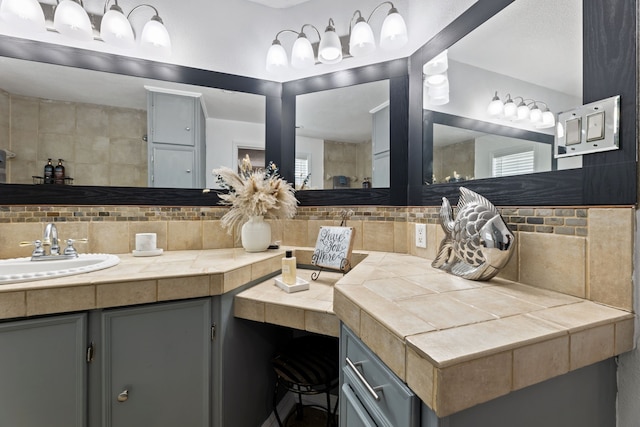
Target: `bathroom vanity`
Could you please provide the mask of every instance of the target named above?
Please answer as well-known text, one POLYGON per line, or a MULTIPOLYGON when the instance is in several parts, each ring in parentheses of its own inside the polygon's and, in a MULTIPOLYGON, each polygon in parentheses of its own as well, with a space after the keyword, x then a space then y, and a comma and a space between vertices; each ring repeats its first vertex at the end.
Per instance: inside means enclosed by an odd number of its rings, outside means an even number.
MULTIPOLYGON (((125 253, 116 267, 75 276, 0 286, 0 377, 0 403, 0 425, 43 426, 176 425, 177 419, 194 426, 259 426, 270 416, 274 378, 268 361, 276 348, 298 330, 337 336, 342 327, 342 382, 341 413, 348 425, 379 425, 436 427, 579 426, 608 427, 615 419, 615 356, 632 348, 633 314, 561 294, 506 281, 470 282, 430 268, 427 260, 409 255, 379 252, 353 253, 361 262, 344 276, 338 275, 336 285, 312 283, 309 291, 288 294, 275 288, 272 277, 279 273, 283 250, 250 254, 239 248, 195 251, 170 251, 159 257, 138 258, 125 253), (361 375, 380 397, 381 410, 366 409, 366 403, 379 402, 373 397, 354 398, 356 394, 369 393, 361 375)), ((311 249, 298 249, 295 254, 301 264, 311 255, 311 249)))

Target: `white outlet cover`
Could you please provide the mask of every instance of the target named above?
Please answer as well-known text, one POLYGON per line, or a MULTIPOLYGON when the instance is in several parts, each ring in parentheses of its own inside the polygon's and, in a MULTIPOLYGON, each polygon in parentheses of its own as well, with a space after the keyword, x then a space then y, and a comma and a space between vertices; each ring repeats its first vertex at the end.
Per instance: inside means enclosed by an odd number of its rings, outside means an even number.
POLYGON ((425 248, 427 247, 427 241, 426 224, 419 223, 415 223, 415 243, 416 247, 425 248))

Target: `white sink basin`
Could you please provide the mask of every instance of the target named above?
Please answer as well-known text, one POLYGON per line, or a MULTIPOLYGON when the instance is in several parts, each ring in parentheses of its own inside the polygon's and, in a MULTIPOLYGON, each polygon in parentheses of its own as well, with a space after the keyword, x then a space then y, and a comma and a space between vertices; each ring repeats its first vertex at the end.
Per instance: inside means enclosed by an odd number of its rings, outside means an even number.
POLYGON ((121 261, 116 255, 106 254, 80 254, 77 258, 69 259, 53 260, 31 261, 30 257, 0 260, 0 285, 5 284, 37 280, 47 279, 80 274, 107 268, 117 265, 121 261))

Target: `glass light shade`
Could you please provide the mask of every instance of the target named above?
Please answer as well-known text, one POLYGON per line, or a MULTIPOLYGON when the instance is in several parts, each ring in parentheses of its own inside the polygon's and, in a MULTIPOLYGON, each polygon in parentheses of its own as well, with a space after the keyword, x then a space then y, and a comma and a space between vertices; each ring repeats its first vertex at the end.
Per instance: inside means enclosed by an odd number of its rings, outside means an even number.
POLYGON ((54 16, 54 28, 61 34, 82 41, 89 41, 93 39, 93 32, 90 20, 88 14, 81 5, 71 0, 63 0, 56 6, 54 16))
POLYGON ((529 119, 533 124, 540 122, 542 119, 542 112, 539 107, 537 107, 534 103, 534 105, 530 111, 529 119))
POLYGON ((428 87, 437 87, 445 85, 449 86, 448 85, 448 78, 447 74, 434 74, 436 75, 432 75, 426 76, 425 81, 425 85, 428 87))
POLYGON ((308 68, 314 65, 315 60, 312 46, 310 42, 303 33, 296 39, 292 48, 291 59, 291 66, 297 69, 301 69, 308 68))
POLYGON ((423 67, 423 73, 427 75, 436 74, 441 74, 448 70, 448 50, 445 50, 434 58, 426 63, 423 67))
POLYGON ((499 99, 496 95, 490 103, 487 110, 490 115, 493 116, 497 116, 502 114, 504 110, 504 105, 500 99, 499 99))
POLYGON ((339 63, 342 59, 342 48, 339 37, 332 26, 329 26, 322 37, 319 46, 318 60, 325 64, 332 64, 339 63))
POLYGON ((530 110, 528 106, 523 102, 518 106, 517 111, 517 120, 525 120, 529 118, 530 112, 530 110))
POLYGON ((505 118, 509 119, 513 119, 518 116, 517 115, 517 107, 513 100, 509 99, 505 102, 504 107, 504 114, 505 118))
POLYGON ((430 87, 428 88, 428 92, 429 96, 434 97, 441 97, 449 94, 449 85, 447 81, 446 83, 439 86, 430 87))
POLYGON ((564 128, 562 125, 562 123, 558 122, 556 128, 556 134, 558 138, 564 138, 565 135, 564 128))
POLYGON ((556 123, 554 114, 550 111, 546 111, 542 113, 542 115, 541 122, 538 127, 541 128, 549 128, 554 127, 556 123))
POLYGON ((435 97, 429 96, 428 99, 428 103, 431 105, 444 105, 448 103, 449 101, 449 94, 447 93, 448 94, 439 97, 435 97))
POLYGON ((123 48, 130 48, 134 46, 135 39, 132 27, 120 8, 114 5, 110 10, 106 12, 101 21, 100 35, 103 41, 111 45, 123 48))
POLYGON ((380 36, 380 47, 386 50, 392 50, 402 48, 408 41, 407 30, 405 21, 395 8, 392 8, 383 23, 380 36))
POLYGON ((20 32, 45 32, 45 19, 43 11, 37 0, 3 0, 0 4, 0 20, 9 27, 20 32))
POLYGON ((357 21, 356 25, 352 28, 349 45, 349 52, 354 57, 361 57, 373 52, 375 49, 375 40, 373 32, 369 24, 362 18, 357 21))
POLYGON ((171 42, 169 34, 161 19, 156 15, 144 25, 140 38, 140 45, 146 50, 163 54, 170 54, 171 50, 171 42))
POLYGON ((266 61, 266 70, 271 73, 276 73, 279 71, 288 67, 288 61, 286 52, 278 40, 274 40, 273 44, 271 46, 268 51, 266 61))

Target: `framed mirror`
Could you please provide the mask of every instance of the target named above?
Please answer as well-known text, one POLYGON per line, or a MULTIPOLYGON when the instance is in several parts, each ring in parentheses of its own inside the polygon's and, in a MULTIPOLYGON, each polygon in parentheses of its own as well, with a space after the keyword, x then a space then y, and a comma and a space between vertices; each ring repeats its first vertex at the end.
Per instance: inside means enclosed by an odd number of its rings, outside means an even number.
POLYGON ((297 189, 381 188, 389 188, 390 131, 389 122, 389 80, 373 82, 300 95, 296 99, 296 165, 295 177, 297 189))
POLYGON ((433 59, 424 64, 423 104, 425 121, 433 120, 433 129, 430 123, 424 124, 430 131, 424 133, 425 145, 432 145, 432 152, 424 154, 424 183, 433 184, 536 173, 581 166, 581 158, 575 158, 556 162, 551 151, 555 130, 554 115, 582 104, 582 0, 571 0, 560 2, 549 0, 526 0, 512 3, 433 59), (542 116, 541 110, 553 113, 548 123, 529 114, 535 107, 542 116), (448 124, 441 123, 441 117, 447 117, 448 124), (525 28, 536 28, 526 32, 525 28))

